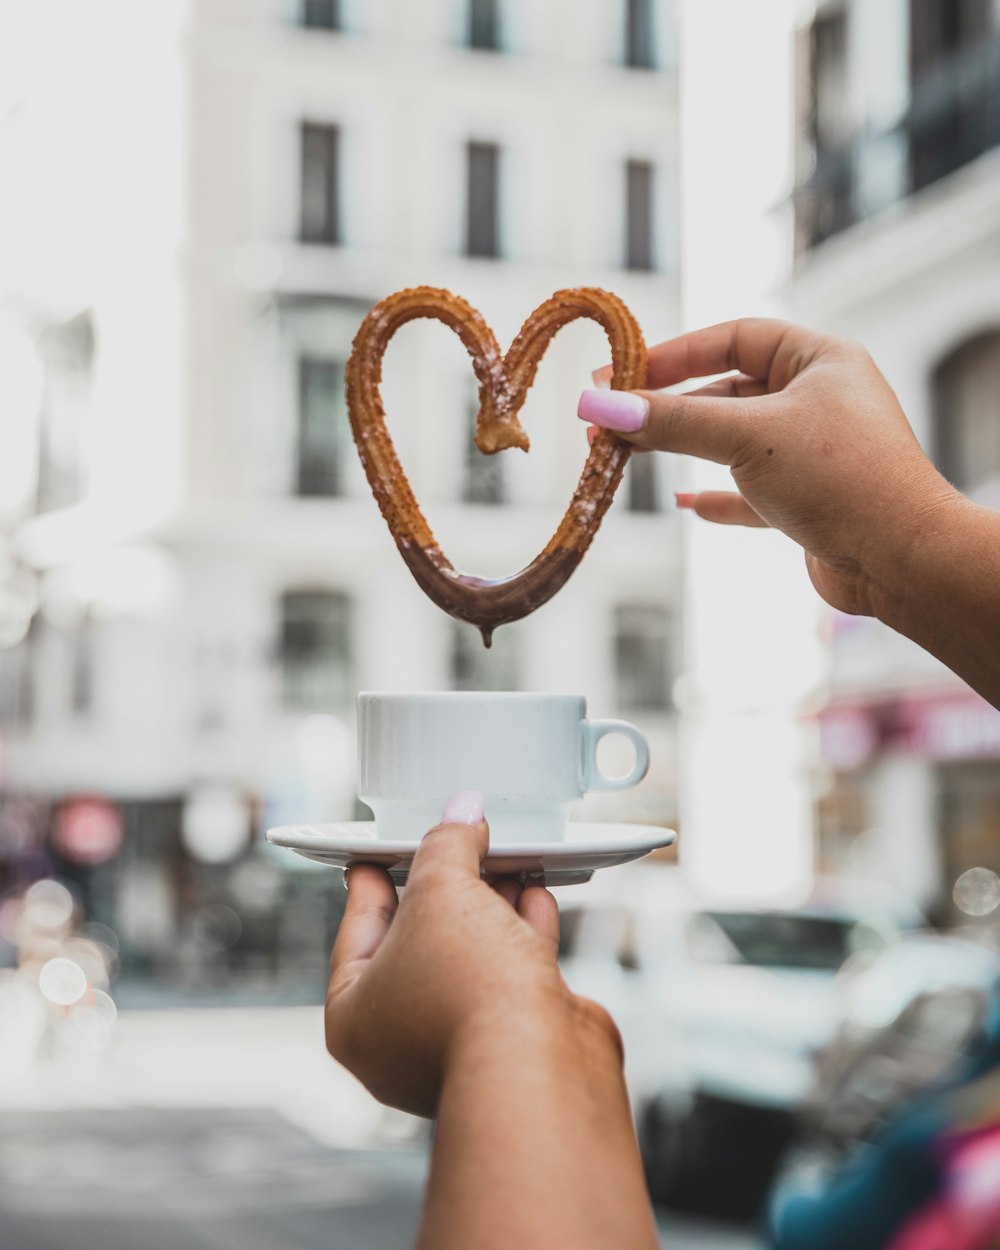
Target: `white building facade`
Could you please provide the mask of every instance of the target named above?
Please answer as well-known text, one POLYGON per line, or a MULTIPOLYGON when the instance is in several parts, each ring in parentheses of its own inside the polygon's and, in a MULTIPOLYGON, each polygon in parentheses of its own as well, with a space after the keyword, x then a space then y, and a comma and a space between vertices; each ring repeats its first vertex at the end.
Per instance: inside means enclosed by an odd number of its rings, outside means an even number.
MULTIPOLYGON (((804 323, 862 340, 891 382, 922 444, 948 478, 972 498, 1000 507, 1000 4, 939 5, 923 0, 849 0, 820 6, 799 35, 803 69, 801 180, 797 196, 798 264, 790 295, 791 315, 804 323)), ((831 628, 833 665, 830 701, 821 718, 827 777, 821 808, 822 848, 827 867, 875 873, 901 886, 926 905, 948 907, 955 883, 971 868, 1000 872, 1000 714, 914 645, 870 620, 836 617, 831 628)))
MULTIPOLYGON (((231 910, 242 928, 224 959, 264 975, 287 886, 292 856, 276 860, 258 845, 264 824, 355 816, 353 699, 357 689, 523 689, 585 692, 595 715, 628 715, 651 736, 654 770, 614 817, 670 823, 675 817, 673 680, 679 668, 679 546, 667 458, 637 457, 587 560, 557 599, 522 624, 499 630, 491 652, 422 597, 375 508, 351 443, 343 401, 343 367, 360 317, 387 292, 427 282, 468 298, 508 344, 529 311, 559 287, 597 284, 621 294, 653 342, 678 330, 676 65, 670 7, 663 0, 550 4, 320 0, 193 0, 157 6, 156 22, 118 0, 103 0, 83 19, 71 4, 42 4, 6 42, 12 100, 0 160, 17 192, 4 209, 5 300, 0 342, 17 365, 6 386, 15 409, 0 508, 6 532, 6 649, 0 653, 3 838, 9 873, 29 850, 78 879, 89 908, 118 929, 137 966, 159 966, 171 941, 197 944, 231 910), (117 856, 75 855, 85 797, 98 795, 125 838, 117 856), (50 58, 46 25, 59 20, 76 55, 50 58)), ((470 449, 476 395, 469 360, 441 326, 408 326, 387 354, 384 391, 393 438, 436 533, 457 567, 490 575, 519 569, 543 546, 567 503, 587 452, 575 398, 609 353, 597 326, 573 325, 553 343, 523 415, 533 451, 484 460, 470 449)), ((278 949, 325 959, 327 874, 294 874, 303 895, 298 931, 279 936, 278 949)))

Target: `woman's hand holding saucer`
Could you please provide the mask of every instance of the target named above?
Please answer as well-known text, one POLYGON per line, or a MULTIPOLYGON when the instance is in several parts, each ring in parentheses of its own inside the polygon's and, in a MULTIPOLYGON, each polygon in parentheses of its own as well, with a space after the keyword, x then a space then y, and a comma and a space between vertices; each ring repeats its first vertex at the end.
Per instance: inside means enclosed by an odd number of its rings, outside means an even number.
POLYGON ((557 967, 558 917, 555 901, 545 889, 504 878, 489 886, 479 875, 489 841, 481 794, 463 791, 448 802, 439 825, 423 838, 400 901, 386 871, 363 863, 351 868, 347 908, 335 948, 325 1013, 329 1050, 383 1102, 410 1112, 438 1116, 432 1163, 418 1247, 540 1250, 555 1243, 590 1250, 614 1246, 653 1250, 659 1244, 647 1196, 622 1071, 622 1050, 617 1029, 602 1007, 571 994, 557 967))
POLYGON ((545 888, 502 878, 491 887, 479 875, 489 842, 481 795, 467 790, 451 798, 439 824, 425 836, 416 855, 401 901, 386 870, 361 863, 350 870, 348 902, 333 955, 326 1009, 326 1038, 331 1053, 360 1079, 380 1101, 418 1115, 434 1115, 449 1060, 481 1034, 529 1046, 536 1030, 578 1026, 584 1016, 589 1027, 605 1032, 610 1048, 618 1045, 616 1028, 601 1008, 572 996, 557 967, 559 920, 555 899, 545 888))

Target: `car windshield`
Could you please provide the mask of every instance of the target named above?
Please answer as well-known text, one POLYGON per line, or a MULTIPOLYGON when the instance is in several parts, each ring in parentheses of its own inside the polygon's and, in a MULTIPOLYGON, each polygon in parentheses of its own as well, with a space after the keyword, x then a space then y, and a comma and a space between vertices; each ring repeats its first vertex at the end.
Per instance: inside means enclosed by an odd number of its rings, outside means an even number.
POLYGON ((687 933, 689 953, 696 961, 708 963, 739 963, 765 967, 836 971, 849 955, 851 923, 833 918, 777 913, 707 911, 692 917, 687 933))

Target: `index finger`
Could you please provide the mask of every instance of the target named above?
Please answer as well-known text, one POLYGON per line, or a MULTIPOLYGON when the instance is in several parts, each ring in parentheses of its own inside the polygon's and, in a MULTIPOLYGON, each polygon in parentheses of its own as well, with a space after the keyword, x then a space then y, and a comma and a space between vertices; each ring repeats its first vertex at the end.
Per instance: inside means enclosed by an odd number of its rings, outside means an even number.
POLYGON ((529 880, 518 899, 517 906, 518 914, 542 937, 550 944, 554 956, 558 954, 560 935, 560 917, 557 903, 552 894, 540 884, 529 880))
POLYGON ((394 918, 398 903, 397 892, 387 871, 374 865, 361 863, 351 867, 347 903, 339 928, 331 959, 330 993, 335 994, 347 983, 353 980, 382 944, 394 918))
POLYGON ((647 389, 658 389, 678 384, 686 380, 734 370, 768 383, 771 390, 781 389, 815 352, 823 339, 813 332, 780 320, 760 318, 744 318, 696 330, 649 348, 647 389))

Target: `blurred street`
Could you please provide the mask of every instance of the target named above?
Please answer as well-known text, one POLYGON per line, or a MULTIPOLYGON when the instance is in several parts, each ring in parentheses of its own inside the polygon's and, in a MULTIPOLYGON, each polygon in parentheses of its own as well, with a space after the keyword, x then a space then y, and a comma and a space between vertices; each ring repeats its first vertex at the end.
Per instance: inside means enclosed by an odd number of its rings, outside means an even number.
POLYGON ((5 1117, 0 1133, 0 1234, 5 1244, 24 1250, 99 1250, 181 1247, 245 1250, 335 1248, 345 1250, 410 1244, 416 1224, 425 1161, 422 1152, 342 1151, 324 1147, 271 1110, 134 1109, 28 1113, 5 1117))
MULTIPOLYGON (((624 302, 651 348, 648 387, 699 387, 721 362, 747 372, 711 383, 712 411, 793 412, 801 352, 745 362, 738 325, 722 359, 686 334, 745 317, 778 318, 865 347, 934 468, 992 525, 1000 511, 1000 0, 623 0, 585 5, 573 0, 160 0, 0 4, 0 1075, 0 1250, 394 1250, 415 1238, 431 1142, 429 1124, 381 1107, 325 1051, 320 1003, 347 896, 342 874, 264 839, 268 828, 369 821, 358 761, 376 754, 355 720, 359 691, 581 694, 591 717, 629 721, 649 741, 649 774, 620 790, 633 750, 619 732, 601 740, 603 788, 580 796, 572 820, 677 830, 667 852, 560 891, 560 964, 571 990, 606 1006, 619 1027, 647 1188, 663 1206, 661 1242, 672 1250, 761 1250, 759 1236, 721 1218, 809 1208, 770 1233, 784 1250, 863 1244, 830 1216, 882 1220, 865 1247, 898 1250, 921 1216, 981 1221, 979 1250, 1000 1245, 1000 1201, 999 1123, 981 1152, 982 1111, 1000 1092, 952 1106, 948 1077, 1000 1069, 1000 699, 954 657, 967 653, 954 578, 985 591, 974 550, 944 561, 945 508, 901 513, 903 493, 850 486, 860 517, 791 483, 837 537, 807 577, 798 543, 815 528, 777 500, 791 480, 780 445, 768 487, 667 420, 662 453, 631 456, 595 542, 589 490, 606 439, 591 457, 576 405, 597 383, 622 384, 623 339, 585 317, 558 330, 521 411, 532 453, 479 454, 490 416, 512 421, 516 366, 464 352, 479 316, 503 349, 550 294, 597 286, 624 302), (500 586, 535 550, 587 557, 559 594, 482 646, 477 628, 440 610, 382 520, 412 509, 450 564, 500 586), (457 337, 418 317, 375 363, 396 470, 377 483, 352 360, 359 328, 390 293, 425 284, 467 300, 457 337), (901 1200, 885 1133, 938 1089, 937 1121, 910 1150, 934 1179, 901 1200), (710 524, 700 497, 736 483, 765 525, 710 524), (843 1164, 870 1168, 866 1194, 839 1201, 843 1164), (844 597, 815 572, 829 567, 869 589, 844 597), (945 625, 927 633, 939 578, 945 625)), ((831 484, 849 456, 810 424, 805 444, 831 484)), ((870 453, 863 462, 889 474, 896 457, 870 453)))
MULTIPOLYGON (((190 1250, 380 1250, 411 1245, 416 1228, 426 1167, 423 1125, 381 1112, 351 1078, 326 1058, 319 1032, 320 1009, 122 1012, 113 1050, 93 1067, 66 1059, 44 1062, 9 1080, 0 1093, 0 1244, 13 1250, 190 1250), (195 1048, 201 1056, 197 1066, 188 1062, 195 1048)), ((688 1220, 664 1220, 663 1244, 678 1250, 753 1250, 758 1243, 747 1234, 688 1220)))

